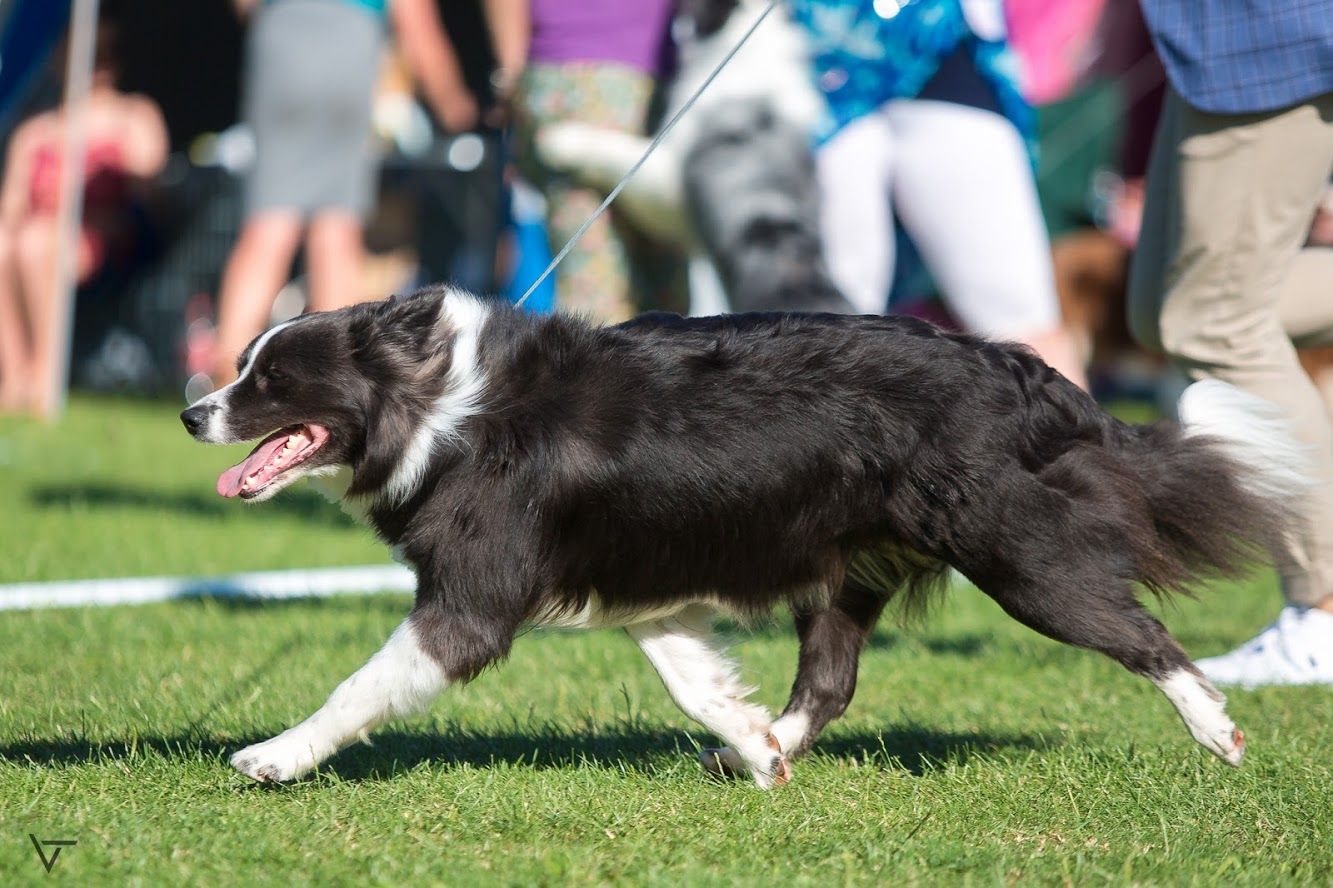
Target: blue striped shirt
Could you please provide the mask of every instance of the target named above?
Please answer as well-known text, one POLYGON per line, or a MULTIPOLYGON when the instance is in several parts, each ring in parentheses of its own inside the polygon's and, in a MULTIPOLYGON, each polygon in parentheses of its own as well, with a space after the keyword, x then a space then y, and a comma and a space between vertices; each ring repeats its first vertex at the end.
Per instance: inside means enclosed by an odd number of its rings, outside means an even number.
POLYGON ((1187 103, 1201 111, 1224 114, 1241 114, 1276 110, 1333 91, 1333 0, 1141 0, 1144 16, 1173 87, 1187 103))

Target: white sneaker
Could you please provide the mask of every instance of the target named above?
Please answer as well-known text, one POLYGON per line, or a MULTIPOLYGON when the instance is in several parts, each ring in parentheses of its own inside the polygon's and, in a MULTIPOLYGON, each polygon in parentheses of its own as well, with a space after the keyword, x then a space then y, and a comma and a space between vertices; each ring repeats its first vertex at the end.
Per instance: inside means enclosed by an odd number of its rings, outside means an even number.
POLYGON ((1282 609, 1277 620, 1253 639, 1228 654, 1196 661, 1196 665, 1213 683, 1248 688, 1272 685, 1296 685, 1333 684, 1333 614, 1320 609, 1288 606, 1282 609))

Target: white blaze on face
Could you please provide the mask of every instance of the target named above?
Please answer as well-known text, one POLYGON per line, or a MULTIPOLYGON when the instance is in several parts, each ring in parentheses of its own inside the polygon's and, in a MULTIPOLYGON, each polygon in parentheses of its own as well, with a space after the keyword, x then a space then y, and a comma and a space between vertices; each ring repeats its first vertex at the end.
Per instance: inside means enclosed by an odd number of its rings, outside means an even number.
POLYGON ((201 432, 196 436, 198 440, 208 443, 240 443, 242 440, 233 436, 228 424, 229 393, 249 376, 263 348, 275 335, 296 321, 289 321, 271 328, 258 338, 250 350, 249 355, 236 380, 229 384, 196 401, 191 407, 213 407, 201 432))

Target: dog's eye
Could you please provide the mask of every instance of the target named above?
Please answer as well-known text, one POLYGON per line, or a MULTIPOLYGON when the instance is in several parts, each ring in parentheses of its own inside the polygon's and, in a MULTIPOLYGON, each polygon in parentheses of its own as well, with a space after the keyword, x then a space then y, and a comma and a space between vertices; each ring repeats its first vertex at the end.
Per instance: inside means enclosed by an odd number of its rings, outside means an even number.
POLYGON ((275 366, 270 366, 266 371, 264 375, 270 381, 282 381, 287 377, 275 366))

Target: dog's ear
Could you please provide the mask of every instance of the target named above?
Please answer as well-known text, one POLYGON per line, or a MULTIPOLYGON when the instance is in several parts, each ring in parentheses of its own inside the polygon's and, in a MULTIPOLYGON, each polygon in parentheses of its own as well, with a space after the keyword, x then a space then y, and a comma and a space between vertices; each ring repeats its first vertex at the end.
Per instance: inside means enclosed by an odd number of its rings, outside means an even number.
POLYGON ((440 350, 439 319, 441 296, 437 291, 422 290, 406 295, 394 295, 384 300, 360 304, 344 311, 349 311, 346 329, 350 354, 363 371, 375 379, 385 370, 394 371, 428 359, 440 350))

